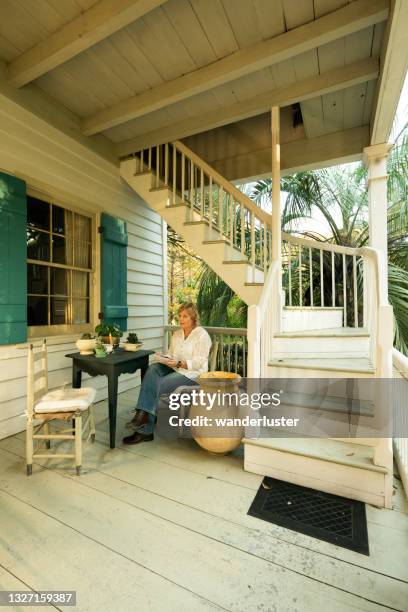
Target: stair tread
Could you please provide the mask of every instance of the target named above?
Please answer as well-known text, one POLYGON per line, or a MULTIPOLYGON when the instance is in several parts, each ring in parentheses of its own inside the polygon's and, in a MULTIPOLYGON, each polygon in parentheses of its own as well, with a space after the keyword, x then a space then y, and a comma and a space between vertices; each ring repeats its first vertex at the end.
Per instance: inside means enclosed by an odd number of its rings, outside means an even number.
POLYGON ((269 366, 310 369, 348 372, 373 373, 375 372, 372 362, 367 358, 362 357, 358 358, 307 358, 298 357, 294 358, 286 358, 272 359, 267 362, 269 366))
POLYGON ((350 400, 339 396, 314 393, 287 391, 285 390, 282 396, 281 404, 287 406, 299 406, 299 407, 319 410, 340 413, 347 413, 351 410, 353 414, 358 414, 368 416, 372 416, 374 412, 374 402, 370 400, 355 398, 350 400))
POLYGON ((374 465, 373 460, 373 452, 372 447, 353 443, 323 438, 299 438, 288 435, 286 438, 259 438, 255 439, 247 438, 243 438, 243 443, 259 446, 273 450, 290 453, 334 463, 342 464, 385 474, 388 472, 386 467, 374 465))
POLYGON ((300 330, 283 332, 275 335, 278 338, 288 338, 311 337, 369 337, 368 329, 363 328, 346 327, 348 328, 330 328, 310 330, 300 330))

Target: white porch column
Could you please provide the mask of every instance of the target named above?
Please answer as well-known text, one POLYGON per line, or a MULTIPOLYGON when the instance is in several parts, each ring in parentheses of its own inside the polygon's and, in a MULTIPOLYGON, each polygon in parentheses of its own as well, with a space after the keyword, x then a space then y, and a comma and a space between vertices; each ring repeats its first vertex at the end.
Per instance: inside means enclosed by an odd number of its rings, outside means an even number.
POLYGON ((280 191, 280 107, 274 106, 271 111, 272 159, 272 260, 277 260, 281 259, 281 214, 280 191))
POLYGON ((387 282, 387 261, 388 257, 387 238, 387 158, 392 145, 388 143, 374 145, 364 148, 363 153, 364 162, 368 170, 368 194, 369 216, 369 245, 381 252, 386 276, 385 279, 387 282))

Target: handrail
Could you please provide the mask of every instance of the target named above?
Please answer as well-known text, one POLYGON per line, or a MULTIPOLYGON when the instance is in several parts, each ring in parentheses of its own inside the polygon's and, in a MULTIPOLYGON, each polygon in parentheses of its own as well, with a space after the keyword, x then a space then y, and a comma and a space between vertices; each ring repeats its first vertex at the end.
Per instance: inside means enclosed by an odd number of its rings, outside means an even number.
POLYGON ((398 372, 403 378, 408 379, 408 357, 399 351, 394 347, 393 350, 393 363, 398 372))
POLYGON ((334 244, 327 242, 310 239, 292 235, 285 232, 282 232, 281 236, 283 241, 289 242, 293 244, 299 244, 308 248, 313 248, 320 249, 336 253, 352 255, 362 255, 362 250, 367 247, 359 247, 357 248, 334 244))
POLYGON ((190 160, 214 179, 222 186, 224 190, 230 193, 234 198, 236 200, 257 216, 257 218, 261 220, 268 225, 271 226, 272 220, 272 216, 259 207, 249 198, 238 189, 234 185, 228 181, 211 166, 180 141, 175 141, 171 144, 181 153, 184 153, 190 160))
MULTIPOLYGON (((229 335, 246 336, 247 334, 247 328, 240 328, 220 327, 216 327, 218 326, 213 327, 202 325, 202 326, 208 333, 212 333, 229 335)), ((164 328, 165 331, 175 331, 181 328, 179 325, 165 325, 164 328)))

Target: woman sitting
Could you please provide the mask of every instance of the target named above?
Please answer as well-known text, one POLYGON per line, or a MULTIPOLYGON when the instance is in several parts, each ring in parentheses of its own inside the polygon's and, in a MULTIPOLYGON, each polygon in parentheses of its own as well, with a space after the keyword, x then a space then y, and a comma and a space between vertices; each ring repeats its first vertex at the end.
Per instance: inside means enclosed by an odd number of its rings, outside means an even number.
POLYGON ((198 312, 193 303, 188 302, 181 305, 178 312, 180 327, 172 336, 169 352, 166 358, 158 353, 157 358, 161 361, 150 365, 143 379, 137 404, 135 417, 127 425, 136 431, 122 440, 126 444, 136 444, 153 440, 153 434, 157 405, 160 395, 169 394, 178 387, 184 385, 196 385, 195 381, 200 374, 208 371, 208 359, 211 346, 211 339, 206 330, 198 325, 198 312))

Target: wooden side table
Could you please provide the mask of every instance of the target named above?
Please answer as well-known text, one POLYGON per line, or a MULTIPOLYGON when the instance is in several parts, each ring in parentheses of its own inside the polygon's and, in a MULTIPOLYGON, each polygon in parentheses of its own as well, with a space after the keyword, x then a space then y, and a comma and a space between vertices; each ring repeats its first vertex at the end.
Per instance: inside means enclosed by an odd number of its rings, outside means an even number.
POLYGON ((103 375, 107 376, 108 380, 109 426, 110 424, 110 448, 115 448, 117 406, 118 384, 118 379, 121 374, 128 373, 134 373, 140 368, 142 381, 149 365, 149 355, 153 354, 154 350, 141 350, 134 352, 126 351, 122 349, 118 349, 104 358, 98 358, 93 355, 81 355, 80 352, 67 354, 66 357, 73 359, 72 382, 72 388, 80 388, 82 380, 82 370, 92 376, 103 375))

